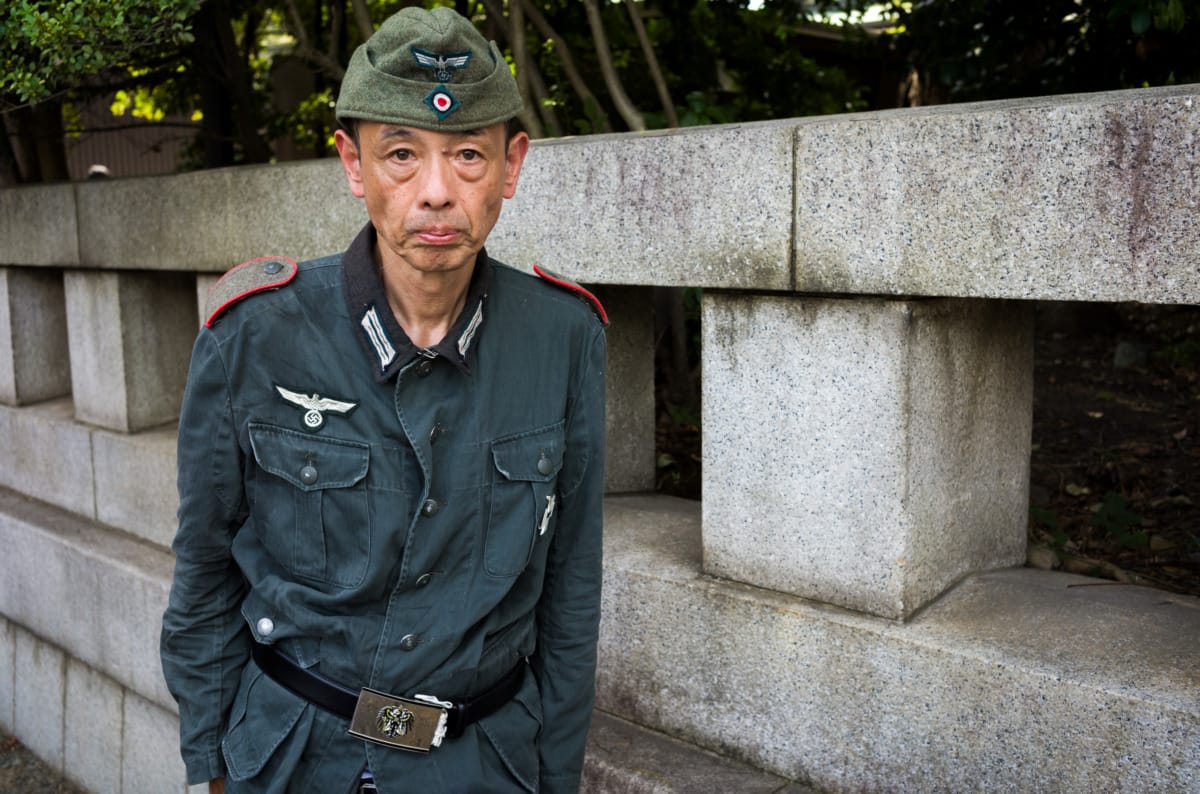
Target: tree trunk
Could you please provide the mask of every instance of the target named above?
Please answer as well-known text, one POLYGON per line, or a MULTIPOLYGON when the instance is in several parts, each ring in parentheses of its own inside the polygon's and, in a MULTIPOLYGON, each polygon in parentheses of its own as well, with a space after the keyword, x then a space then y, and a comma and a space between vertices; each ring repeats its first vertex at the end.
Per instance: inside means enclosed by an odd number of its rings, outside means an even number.
POLYGON ((646 129, 643 117, 626 93, 614 66, 601 14, 596 0, 583 0, 594 42, 595 49, 604 79, 615 106, 628 127, 635 131, 642 131, 646 129))
POLYGON ((523 3, 528 17, 541 34, 551 41, 559 58, 561 67, 572 87, 585 109, 590 108, 587 112, 590 119, 593 115, 601 120, 598 131, 603 132, 611 132, 612 128, 607 115, 579 72, 574 62, 570 49, 563 38, 548 22, 534 3, 524 0, 517 0, 523 3))
POLYGON ((679 120, 666 81, 642 20, 638 4, 635 0, 625 0, 625 4, 629 13, 650 72, 661 102, 663 106, 668 128, 679 128, 679 120))
POLYGON ((61 103, 55 99, 34 105, 21 107, 4 114, 4 126, 7 132, 6 144, 0 152, 0 159, 11 154, 11 166, 0 164, 0 168, 10 168, 8 176, 13 178, 16 183, 45 183, 66 181, 70 179, 66 161, 61 103))

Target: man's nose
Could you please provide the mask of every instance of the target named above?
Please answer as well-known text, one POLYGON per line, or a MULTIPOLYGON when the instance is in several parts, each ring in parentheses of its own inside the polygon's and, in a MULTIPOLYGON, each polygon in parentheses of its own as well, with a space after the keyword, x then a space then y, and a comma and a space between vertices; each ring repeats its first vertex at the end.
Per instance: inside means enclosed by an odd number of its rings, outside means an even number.
POLYGON ((441 158, 434 158, 426 163, 422 176, 420 199, 422 205, 432 209, 438 209, 450 206, 454 200, 453 187, 454 182, 452 164, 441 158))

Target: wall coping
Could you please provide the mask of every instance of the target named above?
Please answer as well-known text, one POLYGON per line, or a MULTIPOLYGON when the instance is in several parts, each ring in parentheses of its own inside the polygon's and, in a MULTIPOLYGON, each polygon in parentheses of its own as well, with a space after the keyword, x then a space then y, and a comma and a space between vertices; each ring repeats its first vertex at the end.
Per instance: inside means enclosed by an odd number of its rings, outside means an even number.
MULTIPOLYGON (((520 267, 538 262, 589 283, 701 287, 784 292, 1200 304, 1200 224, 1194 223, 1200 196, 1200 84, 672 130, 538 141, 531 150, 516 198, 510 201, 488 245, 491 254, 520 267)), ((270 253, 306 258, 341 250, 366 220, 362 205, 349 195, 337 159, 222 169, 177 175, 0 190, 0 263, 14 265, 221 272, 239 261, 270 253)))

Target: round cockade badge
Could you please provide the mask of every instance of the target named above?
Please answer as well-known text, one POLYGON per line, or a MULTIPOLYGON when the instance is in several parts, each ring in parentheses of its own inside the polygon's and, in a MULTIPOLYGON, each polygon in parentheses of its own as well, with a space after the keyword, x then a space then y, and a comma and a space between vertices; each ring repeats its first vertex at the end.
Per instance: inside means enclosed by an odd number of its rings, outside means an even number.
POLYGON ((445 86, 439 86, 435 90, 426 97, 426 103, 434 112, 440 120, 443 120, 460 107, 460 103, 450 92, 445 86))

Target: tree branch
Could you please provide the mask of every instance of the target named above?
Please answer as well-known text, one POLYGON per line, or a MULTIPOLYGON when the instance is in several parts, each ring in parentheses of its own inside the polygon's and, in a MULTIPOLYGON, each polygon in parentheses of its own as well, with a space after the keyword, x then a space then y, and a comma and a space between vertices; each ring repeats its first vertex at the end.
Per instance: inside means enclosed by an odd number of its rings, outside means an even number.
POLYGON ((675 107, 655 52, 644 26, 638 6, 635 0, 625 0, 625 4, 648 65, 649 70, 664 109, 665 116, 669 127, 674 128, 679 127, 679 122, 675 107))
POLYGON ((596 0, 583 0, 594 42, 596 52, 605 82, 618 112, 631 130, 642 131, 646 128, 642 115, 626 94, 614 67, 602 19, 596 0))
POLYGON ((601 131, 610 132, 612 128, 607 116, 593 93, 582 77, 575 64, 570 50, 565 41, 543 16, 535 4, 525 0, 521 0, 524 4, 528 17, 541 34, 551 41, 559 58, 561 67, 576 94, 585 108, 591 106, 602 120, 601 131))
POLYGON ((374 28, 369 8, 367 4, 367 0, 352 0, 351 4, 353 12, 354 20, 360 36, 364 42, 373 34, 374 28))
POLYGON ((290 29, 297 42, 296 52, 297 56, 316 65, 340 83, 345 74, 345 69, 337 62, 324 53, 311 46, 307 32, 304 27, 303 21, 294 0, 286 0, 290 29))

